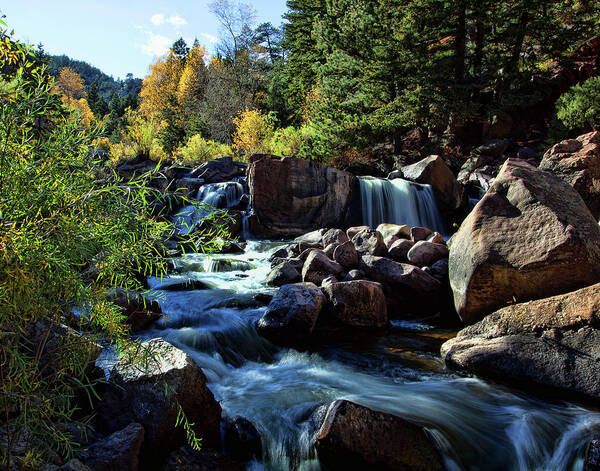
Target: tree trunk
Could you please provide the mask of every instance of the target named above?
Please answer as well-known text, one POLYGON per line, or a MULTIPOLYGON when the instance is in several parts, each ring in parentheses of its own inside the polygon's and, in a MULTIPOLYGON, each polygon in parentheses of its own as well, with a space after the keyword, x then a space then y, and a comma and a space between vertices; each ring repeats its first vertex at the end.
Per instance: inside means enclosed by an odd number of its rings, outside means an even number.
POLYGON ((455 84, 460 84, 464 81, 465 67, 466 35, 466 0, 460 0, 458 4, 455 45, 455 84))

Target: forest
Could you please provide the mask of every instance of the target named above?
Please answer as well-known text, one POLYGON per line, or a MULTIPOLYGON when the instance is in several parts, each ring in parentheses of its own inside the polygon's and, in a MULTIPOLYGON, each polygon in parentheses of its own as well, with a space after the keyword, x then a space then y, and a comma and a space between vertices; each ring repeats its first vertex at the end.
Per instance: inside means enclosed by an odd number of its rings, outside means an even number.
POLYGON ((214 52, 180 38, 150 64, 146 77, 113 78, 92 65, 21 42, 7 17, 0 18, 0 470, 151 470, 240 469, 600 470, 599 382, 600 207, 600 4, 593 0, 289 0, 281 24, 259 23, 253 6, 242 0, 213 0, 206 9, 222 27, 214 52))

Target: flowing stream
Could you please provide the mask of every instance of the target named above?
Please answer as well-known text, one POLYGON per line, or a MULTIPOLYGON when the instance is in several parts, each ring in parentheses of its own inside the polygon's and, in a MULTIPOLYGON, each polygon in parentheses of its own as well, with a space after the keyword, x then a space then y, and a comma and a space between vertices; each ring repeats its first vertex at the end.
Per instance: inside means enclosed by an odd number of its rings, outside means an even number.
POLYGON ((305 352, 276 347, 257 335, 253 324, 266 310, 253 300, 256 294, 275 291, 263 284, 269 269, 268 257, 282 243, 250 241, 244 254, 208 256, 193 253, 181 261, 179 272, 168 279, 150 279, 151 285, 163 295, 160 301, 167 319, 143 334, 143 338, 161 337, 187 351, 205 371, 210 387, 228 417, 240 415, 252 421, 261 433, 264 451, 263 463, 249 463, 249 469, 287 470, 319 470, 319 464, 310 445, 315 428, 312 412, 334 400, 342 398, 426 424, 442 453, 448 470, 522 470, 582 470, 586 444, 600 429, 600 415, 573 404, 547 401, 475 378, 459 376, 445 370, 438 348, 452 333, 420 324, 394 320, 392 329, 378 337, 332 341, 315 351, 305 352), (193 291, 160 291, 162 286, 188 279, 200 279, 213 288, 193 291))

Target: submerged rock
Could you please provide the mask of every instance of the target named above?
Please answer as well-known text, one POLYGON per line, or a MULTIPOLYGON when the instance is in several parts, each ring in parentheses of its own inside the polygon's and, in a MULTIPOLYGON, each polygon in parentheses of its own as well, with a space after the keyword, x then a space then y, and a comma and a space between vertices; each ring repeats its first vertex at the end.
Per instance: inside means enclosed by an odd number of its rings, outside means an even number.
POLYGON ((453 237, 450 245, 449 274, 456 309, 462 320, 469 323, 479 320, 485 315, 513 300, 522 301, 542 298, 588 285, 600 281, 600 228, 578 194, 563 180, 547 172, 543 172, 522 161, 508 159, 493 186, 477 205, 453 237))
POLYGON ((478 323, 464 329, 453 339, 443 344, 442 355, 449 366, 470 371, 483 376, 566 391, 598 400, 600 396, 600 301, 600 283, 570 293, 525 303, 508 306, 486 317, 478 323))
POLYGON ((323 423, 316 437, 316 448, 320 460, 328 470, 337 471, 379 470, 424 471, 445 470, 442 461, 430 437, 423 427, 396 416, 375 411, 345 400, 338 400, 330 405, 323 423))

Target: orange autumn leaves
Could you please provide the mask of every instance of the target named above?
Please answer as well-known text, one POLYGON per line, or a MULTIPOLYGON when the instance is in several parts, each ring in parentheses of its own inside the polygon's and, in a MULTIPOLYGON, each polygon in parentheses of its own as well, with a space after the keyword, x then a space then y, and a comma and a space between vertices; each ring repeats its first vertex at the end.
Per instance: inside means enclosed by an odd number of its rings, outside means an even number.
POLYGON ((69 107, 76 109, 80 116, 84 126, 89 129, 94 121, 94 116, 86 99, 86 93, 83 79, 74 71, 68 67, 63 67, 55 81, 58 92, 62 94, 62 99, 64 104, 69 107))

